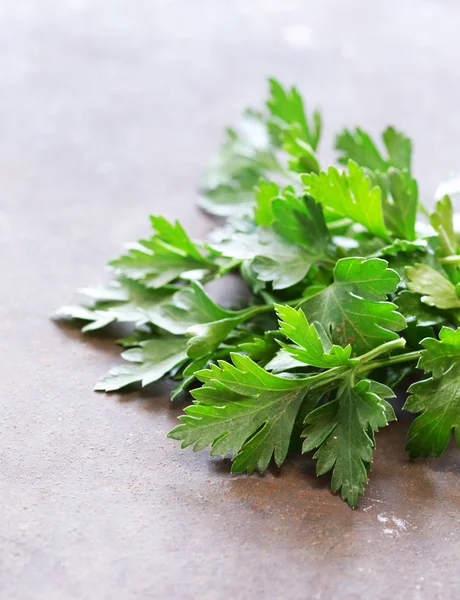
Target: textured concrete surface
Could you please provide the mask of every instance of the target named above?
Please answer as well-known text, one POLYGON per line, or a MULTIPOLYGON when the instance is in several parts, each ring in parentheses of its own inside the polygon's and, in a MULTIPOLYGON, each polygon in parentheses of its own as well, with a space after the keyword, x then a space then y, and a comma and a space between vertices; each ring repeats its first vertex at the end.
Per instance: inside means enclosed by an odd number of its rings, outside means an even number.
POLYGON ((460 168, 460 81, 458 77, 460 6, 452 1, 230 0, 4 0, 0 7, 0 449, 0 599, 5 600, 55 600, 164 598, 199 599, 300 599, 358 598, 450 599, 459 598, 460 455, 454 447, 440 460, 409 464, 404 452, 405 422, 380 433, 371 484, 355 513, 329 492, 327 479, 315 480, 309 460, 292 460, 263 477, 228 476, 228 463, 183 451, 165 437, 179 412, 168 405, 165 387, 104 397, 91 392, 93 382, 117 360, 117 352, 108 339, 82 336, 75 330, 58 328, 47 317, 56 307, 71 300, 74 288, 101 280, 103 263, 118 252, 121 243, 146 233, 148 212, 180 216, 193 234, 202 235, 211 225, 194 207, 194 186, 206 161, 219 142, 223 126, 233 121, 244 104, 257 102, 263 95, 267 73, 300 83, 311 104, 323 106, 326 119, 324 157, 333 156, 326 148, 338 126, 359 123, 375 132, 391 120, 416 138, 416 168, 428 203, 439 179, 460 168))

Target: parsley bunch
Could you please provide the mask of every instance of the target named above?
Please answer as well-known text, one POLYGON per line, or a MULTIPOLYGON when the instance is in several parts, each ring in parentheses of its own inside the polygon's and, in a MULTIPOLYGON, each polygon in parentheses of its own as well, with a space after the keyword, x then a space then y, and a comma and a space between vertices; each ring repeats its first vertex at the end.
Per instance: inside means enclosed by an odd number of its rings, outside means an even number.
POLYGON ((280 467, 291 448, 315 454, 318 475, 331 471, 331 488, 354 508, 368 479, 377 431, 396 418, 390 400, 401 381, 416 371, 419 381, 410 385, 404 409, 418 414, 408 431, 407 449, 411 458, 443 454, 454 429, 460 444, 460 239, 454 229, 452 203, 447 195, 438 201, 431 216, 422 206, 411 170, 412 141, 391 126, 384 130, 379 145, 363 129, 345 130, 336 137, 339 167, 322 168, 317 153, 323 123, 319 112, 307 113, 300 92, 270 80, 270 96, 263 111, 246 110, 240 128, 228 130, 226 140, 203 182, 200 204, 207 212, 225 219, 206 242, 192 240, 178 221, 172 223, 160 216, 151 217, 152 233, 109 264, 114 277, 110 285, 81 290, 91 300, 84 305, 63 307, 57 316, 84 320, 83 332, 96 330, 115 322, 131 323, 133 334, 118 341, 126 364, 114 368, 96 384, 96 390, 111 392, 139 381, 144 386, 166 375, 175 381, 172 398, 190 389, 193 401, 168 436, 197 451, 210 446, 211 455, 232 456, 232 472, 264 471, 272 460, 280 467), (245 305, 231 309, 220 306, 208 295, 207 284, 231 273, 240 275, 248 289, 245 305))

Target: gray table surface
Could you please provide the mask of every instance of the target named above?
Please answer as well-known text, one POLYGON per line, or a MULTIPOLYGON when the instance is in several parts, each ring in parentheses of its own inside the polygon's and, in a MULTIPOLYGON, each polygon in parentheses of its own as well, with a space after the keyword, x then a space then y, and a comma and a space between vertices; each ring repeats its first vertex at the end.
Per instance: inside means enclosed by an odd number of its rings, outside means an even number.
POLYGON ((94 381, 117 361, 118 350, 104 337, 84 337, 74 329, 59 328, 47 318, 56 307, 72 300, 76 287, 101 281, 105 261, 117 254, 122 243, 147 233, 149 211, 180 218, 194 236, 204 235, 212 224, 194 208, 196 180, 221 139, 223 126, 234 122, 243 105, 261 100, 269 73, 299 84, 310 104, 323 107, 326 121, 322 157, 330 159, 333 134, 341 125, 359 124, 375 132, 391 121, 416 139, 415 168, 428 203, 439 180, 460 168, 459 4, 453 1, 227 0, 5 0, 0 6, 0 404, 0 598, 7 600, 48 600, 164 598, 199 599, 459 598, 459 452, 452 447, 441 460, 409 463, 404 452, 405 422, 381 432, 370 484, 358 510, 353 512, 329 491, 327 480, 315 480, 311 462, 296 459, 262 477, 229 476, 227 463, 187 451, 165 437, 179 411, 170 407, 164 385, 142 392, 105 396, 91 392, 94 381))

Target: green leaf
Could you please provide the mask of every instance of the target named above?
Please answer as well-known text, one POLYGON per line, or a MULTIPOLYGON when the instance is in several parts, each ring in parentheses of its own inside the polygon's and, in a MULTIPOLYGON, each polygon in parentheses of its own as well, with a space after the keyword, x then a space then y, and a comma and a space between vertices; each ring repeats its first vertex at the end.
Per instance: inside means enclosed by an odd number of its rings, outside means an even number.
POLYGON ((391 167, 402 169, 407 169, 410 173, 411 167, 411 161, 412 147, 411 140, 403 134, 392 127, 388 127, 382 134, 382 139, 388 156, 384 158, 368 133, 357 127, 354 131, 345 130, 336 137, 336 149, 340 151, 339 163, 346 165, 350 159, 362 166, 371 170, 385 172, 391 167))
POLYGON ((301 307, 310 323, 317 321, 330 333, 333 342, 343 347, 351 344, 354 354, 359 355, 399 336, 395 333, 406 326, 404 317, 396 311, 396 305, 384 301, 389 294, 394 292, 400 280, 398 274, 387 266, 387 262, 377 258, 364 259, 356 258, 346 258, 338 261, 334 270, 334 283, 302 303, 301 307))
POLYGON ((80 319, 89 322, 82 328, 83 332, 93 331, 104 327, 114 322, 134 323, 137 327, 149 322, 154 322, 154 317, 162 303, 171 298, 175 288, 165 287, 158 289, 151 289, 135 281, 122 279, 118 282, 113 282, 107 286, 102 286, 94 288, 85 288, 78 291, 96 301, 91 306, 64 306, 55 315, 58 319, 71 318, 80 319))
POLYGON ((187 331, 189 338, 187 349, 188 356, 192 358, 199 358, 207 355, 213 352, 228 336, 236 327, 262 310, 266 307, 256 306, 234 314, 237 316, 208 323, 199 324, 189 327, 187 331))
POLYGON ((255 306, 239 311, 226 310, 215 303, 207 294, 199 283, 193 282, 189 286, 176 292, 170 301, 162 304, 151 319, 154 324, 173 334, 186 334, 189 338, 187 349, 190 358, 198 358, 210 354, 238 325, 267 308, 262 306, 255 306))
POLYGON ((400 313, 404 315, 407 323, 415 323, 420 327, 429 327, 443 323, 444 317, 438 311, 427 305, 422 303, 419 295, 418 294, 408 290, 404 290, 397 295, 394 301, 398 308, 400 313))
POLYGON ((414 260, 414 256, 420 255, 425 253, 427 249, 427 242, 424 240, 409 241, 404 239, 395 239, 392 243, 380 248, 375 254, 379 257, 396 256, 399 254, 413 255, 405 258, 408 262, 414 260))
MULTIPOLYGON (((240 355, 232 355, 233 365, 223 362, 218 367, 213 365, 209 371, 204 371, 198 374, 199 378, 206 382, 204 386, 192 392, 196 402, 185 410, 185 415, 180 417, 181 423, 169 433, 168 437, 182 441, 182 447, 193 445, 193 450, 197 451, 211 445, 211 456, 233 454, 232 472, 246 471, 251 474, 256 468, 262 472, 267 468, 272 456, 279 467, 286 457, 296 417, 305 395, 305 391, 292 381, 271 375, 259 367, 248 358, 240 355)), ((311 394, 311 409, 319 400, 318 394, 311 394)))
POLYGON ((328 258, 330 236, 324 218, 322 206, 309 196, 298 197, 289 190, 285 190, 282 196, 275 198, 272 203, 272 209, 274 217, 273 226, 275 232, 288 241, 303 247, 308 250, 312 256, 318 260, 328 258))
POLYGON ((187 359, 186 347, 186 338, 179 336, 169 336, 156 338, 140 343, 138 347, 130 349, 122 353, 121 357, 132 364, 114 367, 108 374, 100 379, 94 389, 98 391, 114 391, 136 382, 141 382, 145 386, 161 378, 174 367, 187 359))
POLYGON ((267 391, 294 390, 305 386, 305 381, 294 380, 278 377, 267 372, 248 357, 234 353, 231 356, 233 364, 223 361, 219 361, 219 366, 211 365, 207 370, 197 372, 197 376, 199 380, 206 384, 213 385, 213 380, 218 381, 230 390, 243 395, 257 395, 262 388, 267 391))
POLYGON ((191 282, 189 286, 183 288, 176 292, 168 302, 163 303, 152 317, 152 322, 158 326, 173 334, 185 334, 189 328, 195 325, 217 321, 233 317, 240 313, 224 309, 215 303, 208 295, 200 284, 196 282, 191 282))
POLYGON ((154 237, 146 241, 142 241, 140 246, 130 250, 125 254, 109 263, 114 269, 117 275, 139 281, 149 288, 159 288, 173 281, 184 278, 200 278, 209 273, 212 266, 203 259, 198 261, 194 256, 187 256, 183 250, 164 244, 161 240, 154 237))
POLYGON ((280 290, 288 288, 301 281, 306 276, 312 265, 311 256, 302 249, 291 246, 292 250, 286 250, 284 254, 279 254, 276 259, 269 256, 257 256, 251 263, 252 268, 257 274, 260 281, 267 282, 271 282, 274 290, 280 290))
MULTIPOLYGON (((91 307, 87 307, 78 305, 64 305, 54 313, 53 317, 58 320, 76 319, 89 322, 81 329, 84 333, 96 330, 101 329, 112 323, 115 319, 113 315, 104 310, 96 310, 91 307)), ((140 315, 136 315, 137 319, 140 315)))
POLYGON ((311 366, 322 368, 328 368, 345 365, 349 366, 358 364, 360 360, 350 358, 352 350, 350 344, 344 348, 332 344, 320 323, 309 324, 304 313, 301 309, 297 310, 289 306, 275 305, 279 320, 280 331, 296 345, 293 346, 280 342, 281 347, 296 360, 311 366))
POLYGON ((118 276, 140 281, 148 287, 159 288, 177 279, 198 279, 203 277, 216 267, 208 257, 203 256, 199 248, 188 236, 177 220, 173 225, 164 218, 151 216, 151 223, 156 233, 148 240, 141 240, 125 254, 109 263, 114 269, 118 276))
POLYGON ((418 189, 417 182, 412 178, 407 170, 398 170, 390 167, 385 177, 386 183, 386 188, 383 194, 383 207, 385 222, 388 228, 397 236, 405 240, 412 241, 416 240, 415 224, 418 207, 418 189))
POLYGON ((430 306, 434 306, 440 309, 451 309, 460 308, 460 299, 457 294, 455 285, 444 275, 441 272, 426 264, 416 264, 415 266, 406 268, 406 274, 409 281, 407 285, 409 289, 422 295, 421 301, 430 306))
POLYGON ((292 354, 285 349, 281 348, 265 366, 265 369, 272 372, 276 374, 283 373, 290 370, 295 369, 301 369, 306 367, 305 363, 301 361, 296 359, 292 354))
POLYGON ((449 196, 445 196, 436 203, 436 210, 430 215, 430 222, 432 226, 439 234, 439 239, 443 252, 443 256, 455 255, 457 252, 458 245, 453 223, 453 210, 451 201, 449 196))
POLYGON ((273 172, 278 172, 280 168, 264 116, 251 110, 247 110, 237 130, 227 129, 227 137, 222 147, 209 168, 203 183, 200 204, 206 211, 219 216, 228 216, 247 215, 251 214, 254 203, 254 188, 261 178, 267 178, 273 172))
POLYGON ((307 452, 317 448, 314 458, 317 459, 317 474, 321 475, 332 470, 331 488, 335 492, 341 489, 341 496, 353 509, 357 504, 358 498, 364 491, 364 486, 368 480, 368 472, 372 459, 372 454, 375 443, 373 433, 395 418, 391 406, 385 401, 385 397, 393 396, 391 391, 380 383, 361 380, 357 385, 353 385, 350 380, 346 380, 337 393, 336 399, 321 406, 308 415, 305 422, 306 428, 303 434, 305 438, 302 451, 307 452))
POLYGON ((258 276, 261 281, 272 281, 274 289, 284 289, 297 283, 305 277, 313 263, 313 259, 311 253, 305 249, 287 242, 270 229, 260 228, 251 232, 237 232, 230 234, 228 238, 216 243, 211 244, 212 248, 226 257, 251 261, 251 268, 258 276))
POLYGON ((278 196, 279 192, 279 186, 275 183, 261 180, 255 190, 256 207, 255 208, 255 221, 259 226, 268 227, 271 225, 274 219, 272 208, 272 200, 278 196))
POLYGON ((412 458, 431 455, 439 456, 446 450, 453 429, 455 431, 457 444, 460 445, 460 329, 452 330, 444 326, 439 335, 439 341, 429 337, 422 342, 424 348, 418 366, 428 373, 432 373, 431 377, 413 384, 409 389, 410 396, 404 407, 408 411, 421 414, 416 418, 409 429, 408 436, 408 442, 406 448, 412 458))
POLYGON ((382 205, 382 194, 379 187, 372 187, 370 179, 360 167, 351 159, 348 163, 348 171, 342 172, 331 166, 326 172, 322 171, 319 175, 311 173, 302 176, 302 180, 305 186, 305 192, 309 194, 324 206, 334 211, 337 215, 350 218, 354 221, 361 224, 378 237, 388 240, 388 234, 385 226, 382 205))
POLYGON ((318 156, 313 148, 307 142, 302 139, 302 132, 299 124, 293 124, 289 129, 284 132, 284 138, 283 149, 293 158, 288 161, 289 168, 296 173, 308 173, 312 172, 316 173, 320 173, 320 165, 318 156))
POLYGON ((453 366, 460 360, 460 329, 454 330, 444 326, 439 333, 439 340, 432 338, 425 339, 422 344, 425 349, 422 353, 418 366, 428 372, 432 372, 434 378, 440 378, 453 366))
POLYGON ((410 139, 402 133, 390 126, 383 132, 382 137, 384 144, 388 154, 387 163, 389 166, 401 169, 407 169, 410 173, 411 169, 412 143, 410 139))
POLYGON ((267 104, 272 117, 269 123, 272 133, 278 138, 283 140, 285 131, 294 124, 299 124, 298 135, 314 150, 316 150, 321 134, 321 115, 317 110, 313 113, 311 122, 306 116, 302 97, 296 88, 285 89, 276 79, 272 78, 270 81, 270 97, 267 104))
POLYGON ((330 238, 324 219, 321 206, 309 197, 297 197, 289 187, 280 195, 271 200, 273 220, 273 229, 261 227, 244 231, 230 231, 218 241, 210 244, 214 250, 229 258, 251 261, 250 267, 262 282, 272 282, 274 289, 284 289, 301 281, 314 263, 325 260, 331 262, 329 251, 330 238))
POLYGON ((176 220, 174 224, 169 223, 163 216, 151 216, 150 219, 152 226, 161 241, 168 244, 172 247, 183 252, 186 256, 195 258, 197 261, 202 262, 204 261, 203 257, 195 243, 193 243, 179 222, 176 220))

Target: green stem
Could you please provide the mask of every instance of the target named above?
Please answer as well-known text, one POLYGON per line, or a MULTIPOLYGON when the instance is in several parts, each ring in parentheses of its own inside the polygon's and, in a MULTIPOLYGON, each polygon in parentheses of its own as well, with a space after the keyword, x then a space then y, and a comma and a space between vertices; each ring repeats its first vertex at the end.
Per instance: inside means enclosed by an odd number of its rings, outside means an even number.
POLYGON ((364 365, 364 371, 390 366, 401 363, 415 361, 419 359, 422 351, 415 351, 403 354, 376 361, 368 365, 364 365))
MULTIPOLYGON (((316 375, 299 379, 299 387, 304 387, 310 390, 314 390, 328 387, 338 379, 348 376, 354 372, 359 375, 369 372, 376 369, 406 362, 417 361, 421 355, 421 351, 415 351, 378 360, 375 360, 369 363, 353 368, 346 366, 335 367, 316 375)), ((399 340, 395 340, 384 344, 362 356, 368 359, 370 355, 377 356, 392 349, 403 346, 399 340)), ((330 387, 336 387, 335 385, 330 387)))
POLYGON ((242 261, 240 259, 236 259, 232 261, 227 265, 222 267, 218 270, 217 275, 219 277, 223 277, 234 269, 238 268, 240 265, 242 261))
POLYGON ((404 347, 406 344, 406 340, 403 338, 398 338, 398 339, 387 342, 377 347, 358 357, 360 361, 361 365, 370 361, 384 353, 389 352, 395 349, 404 347))
POLYGON ((448 256, 440 258, 439 260, 442 264, 451 265, 460 265, 460 255, 450 255, 452 256, 448 256))

